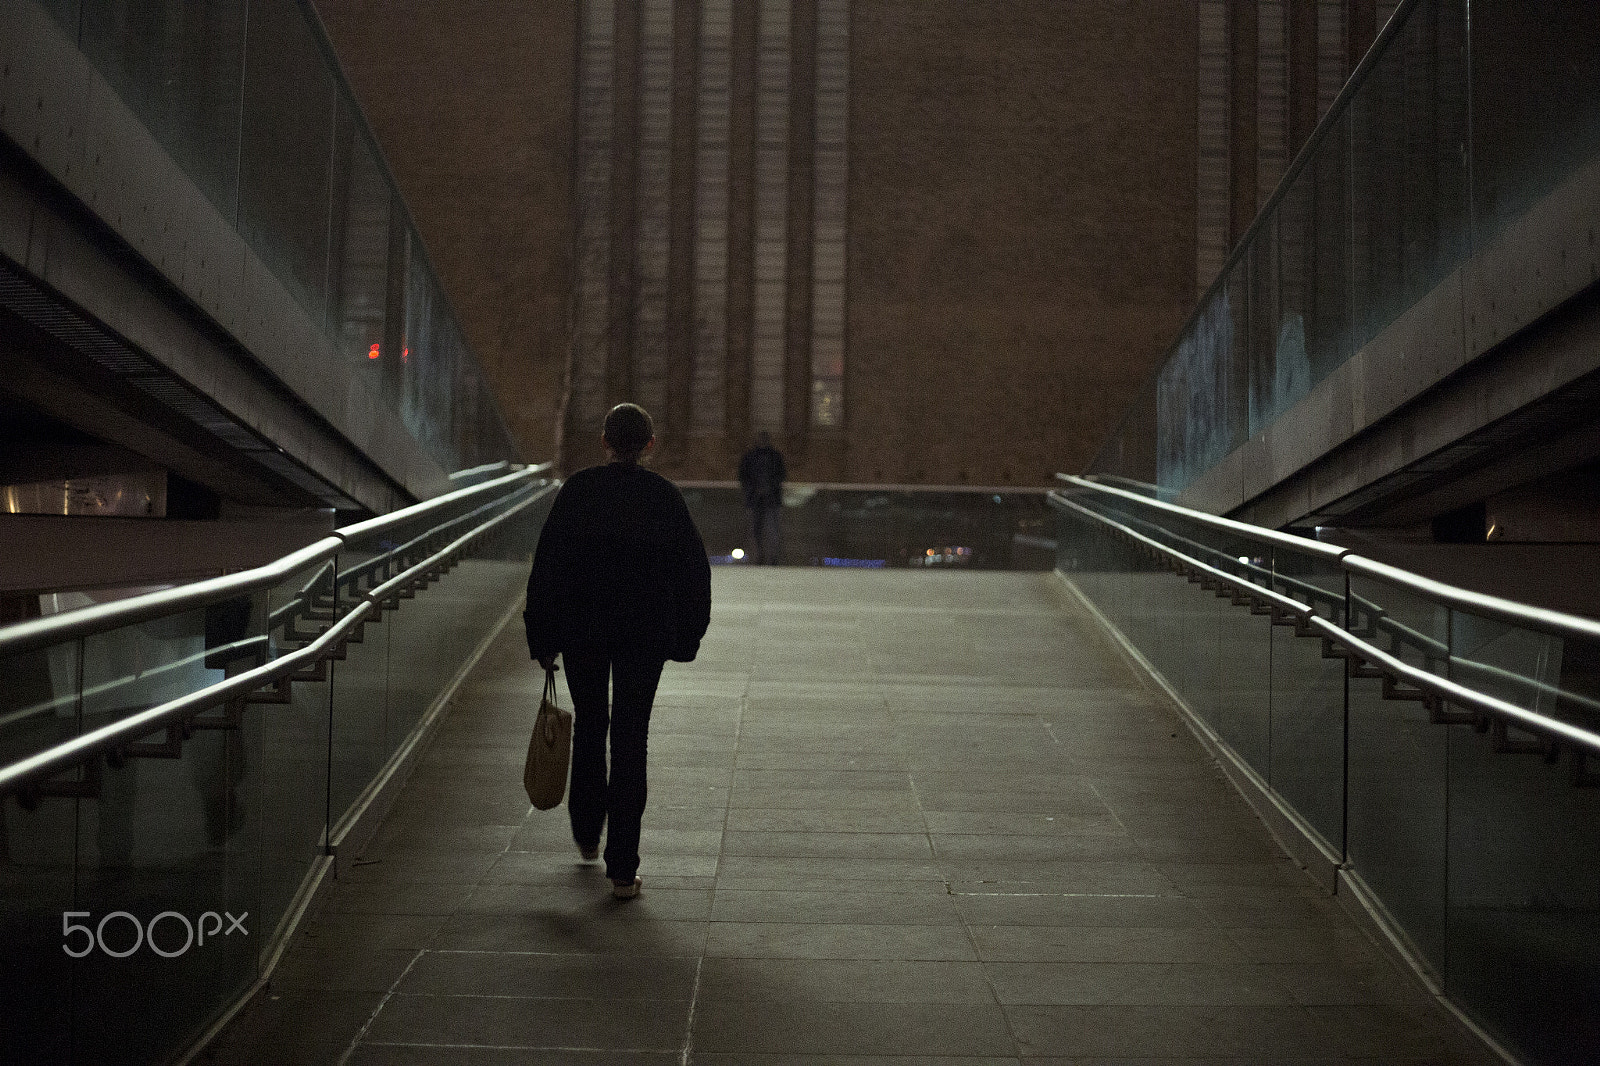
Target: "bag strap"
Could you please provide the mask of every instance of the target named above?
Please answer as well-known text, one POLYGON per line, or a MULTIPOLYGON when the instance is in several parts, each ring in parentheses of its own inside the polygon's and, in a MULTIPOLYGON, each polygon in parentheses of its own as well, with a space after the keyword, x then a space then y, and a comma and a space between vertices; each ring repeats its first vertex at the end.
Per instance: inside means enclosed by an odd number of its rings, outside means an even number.
POLYGON ((554 671, 547 671, 539 715, 536 724, 536 732, 542 724, 545 745, 553 746, 556 742, 557 724, 557 715, 543 713, 546 706, 553 708, 557 707, 557 691, 554 671))

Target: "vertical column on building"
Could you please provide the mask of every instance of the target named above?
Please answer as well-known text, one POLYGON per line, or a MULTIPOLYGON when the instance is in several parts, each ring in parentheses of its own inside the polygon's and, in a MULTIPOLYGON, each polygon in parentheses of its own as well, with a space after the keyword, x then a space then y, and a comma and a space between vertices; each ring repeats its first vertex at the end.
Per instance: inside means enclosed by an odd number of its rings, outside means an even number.
POLYGON ((663 433, 662 462, 673 469, 720 467, 729 457, 703 440, 718 437, 736 455, 754 429, 771 430, 800 452, 811 427, 841 425, 844 342, 844 251, 849 2, 843 0, 584 0, 580 47, 577 324, 566 427, 588 436, 609 404, 631 399, 651 408, 663 433))
POLYGON ((1381 33, 1384 28, 1398 9, 1401 0, 1376 0, 1374 7, 1374 40, 1377 33, 1381 33))
POLYGON ((732 0, 727 271, 726 436, 736 456, 750 435, 752 382, 753 318, 756 273, 753 258, 756 205, 757 90, 760 29, 756 0, 732 0))
POLYGON ((670 239, 669 244, 666 397, 663 422, 669 454, 687 458, 692 421, 696 300, 694 269, 698 156, 695 150, 698 137, 697 88, 699 83, 701 0, 680 0, 673 13, 670 192, 670 239))
POLYGON ((581 11, 579 68, 576 194, 576 274, 574 346, 569 374, 566 425, 581 445, 587 446, 591 435, 597 433, 607 400, 607 369, 610 344, 611 226, 614 48, 615 15, 612 0, 587 0, 581 11))
POLYGON ((1255 205, 1257 210, 1268 201, 1285 171, 1290 150, 1287 123, 1288 114, 1287 15, 1288 0, 1257 0, 1256 101, 1255 205))
POLYGON ((813 238, 810 421, 818 429, 843 426, 845 326, 845 232, 847 213, 847 164, 850 0, 816 0, 815 127, 813 238))
POLYGON ((1321 0, 1288 0, 1287 55, 1288 138, 1289 158, 1293 159, 1306 144, 1322 112, 1319 106, 1320 92, 1318 40, 1321 0))
POLYGON ((691 397, 692 427, 697 433, 720 434, 725 425, 725 365, 728 355, 729 220, 729 131, 731 103, 733 0, 700 0, 696 134, 694 284, 694 336, 691 397))
POLYGON ((667 352, 667 324, 671 207, 670 186, 671 172, 673 41, 673 0, 640 0, 638 87, 637 229, 634 247, 636 288, 630 396, 626 397, 659 416, 664 413, 667 352))
POLYGON ((1198 0, 1197 67, 1197 252, 1196 271, 1197 293, 1205 290, 1219 274, 1231 247, 1230 146, 1229 128, 1231 109, 1231 53, 1229 45, 1229 0, 1198 0))
POLYGON ((1354 70, 1374 42, 1378 26, 1376 0, 1343 0, 1345 7, 1344 13, 1346 53, 1346 77, 1354 70))
POLYGON ((783 422, 787 444, 793 450, 802 452, 810 422, 809 414, 812 338, 812 259, 816 109, 816 38, 817 0, 791 0, 787 238, 784 383, 783 390, 783 422))
POLYGON ((754 285, 750 387, 750 422, 752 430, 782 431, 784 427, 783 387, 785 378, 789 191, 790 0, 763 0, 759 5, 756 93, 755 196, 753 261, 754 285))
POLYGON ((612 212, 610 275, 610 339, 606 369, 607 403, 613 404, 634 398, 634 333, 637 321, 638 284, 636 249, 638 224, 639 106, 640 5, 636 0, 626 0, 615 4, 614 78, 612 104, 612 212))
POLYGON ((1316 19, 1316 108, 1318 121, 1327 113, 1349 74, 1346 18, 1345 13, 1346 0, 1317 0, 1316 19))
POLYGON ((1229 136, 1230 160, 1230 187, 1229 246, 1237 244, 1254 220, 1257 204, 1257 131, 1258 0, 1230 0, 1229 23, 1230 51, 1230 113, 1229 136))

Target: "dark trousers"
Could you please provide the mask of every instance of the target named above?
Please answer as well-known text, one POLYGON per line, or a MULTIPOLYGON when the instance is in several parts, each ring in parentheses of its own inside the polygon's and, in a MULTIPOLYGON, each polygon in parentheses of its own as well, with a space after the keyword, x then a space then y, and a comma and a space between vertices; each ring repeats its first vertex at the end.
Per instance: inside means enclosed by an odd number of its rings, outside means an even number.
POLYGON ((649 717, 664 664, 661 660, 621 658, 606 652, 565 652, 562 656, 574 710, 572 764, 568 807, 575 842, 581 847, 594 847, 608 823, 604 856, 607 876, 614 881, 631 881, 638 869, 641 823, 647 796, 646 764, 649 717), (608 729, 610 734, 610 772, 608 781, 606 751, 608 729), (611 690, 608 708, 608 679, 611 690))
POLYGON ((753 560, 757 564, 778 565, 782 553, 781 520, 781 504, 769 503, 747 507, 748 533, 753 560))

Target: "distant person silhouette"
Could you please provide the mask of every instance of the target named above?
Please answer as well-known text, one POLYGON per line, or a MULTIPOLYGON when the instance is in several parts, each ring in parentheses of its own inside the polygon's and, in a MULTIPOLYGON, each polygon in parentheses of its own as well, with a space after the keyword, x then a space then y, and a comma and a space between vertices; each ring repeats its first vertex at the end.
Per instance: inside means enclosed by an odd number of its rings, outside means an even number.
POLYGON ((756 444, 741 456, 738 471, 748 522, 748 538, 754 562, 758 564, 775 565, 780 562, 782 551, 781 519, 782 489, 787 473, 782 455, 772 444, 770 434, 764 431, 758 435, 756 444))
POLYGON ((639 839, 647 795, 646 766, 648 729, 654 696, 666 661, 693 662, 710 620, 710 569, 704 545, 678 489, 664 477, 640 467, 639 460, 655 444, 650 416, 635 404, 619 404, 606 415, 602 439, 611 461, 573 473, 558 492, 540 537, 528 585, 525 618, 529 653, 549 672, 561 654, 574 710, 574 732, 568 808, 573 836, 585 861, 597 859, 602 829, 606 829, 605 866, 617 899, 638 895, 639 839), (605 752, 610 729, 610 776, 605 752))

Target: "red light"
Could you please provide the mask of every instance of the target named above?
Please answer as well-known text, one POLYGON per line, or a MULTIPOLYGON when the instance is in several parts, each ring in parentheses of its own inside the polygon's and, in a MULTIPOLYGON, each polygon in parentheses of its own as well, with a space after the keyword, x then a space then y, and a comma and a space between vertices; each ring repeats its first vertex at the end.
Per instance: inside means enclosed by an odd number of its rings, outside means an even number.
POLYGON ((375 343, 370 346, 368 357, 371 360, 375 360, 380 358, 380 345, 375 343))
POLYGON ((409 347, 404 347, 402 353, 402 360, 403 362, 407 360, 409 355, 409 347))

